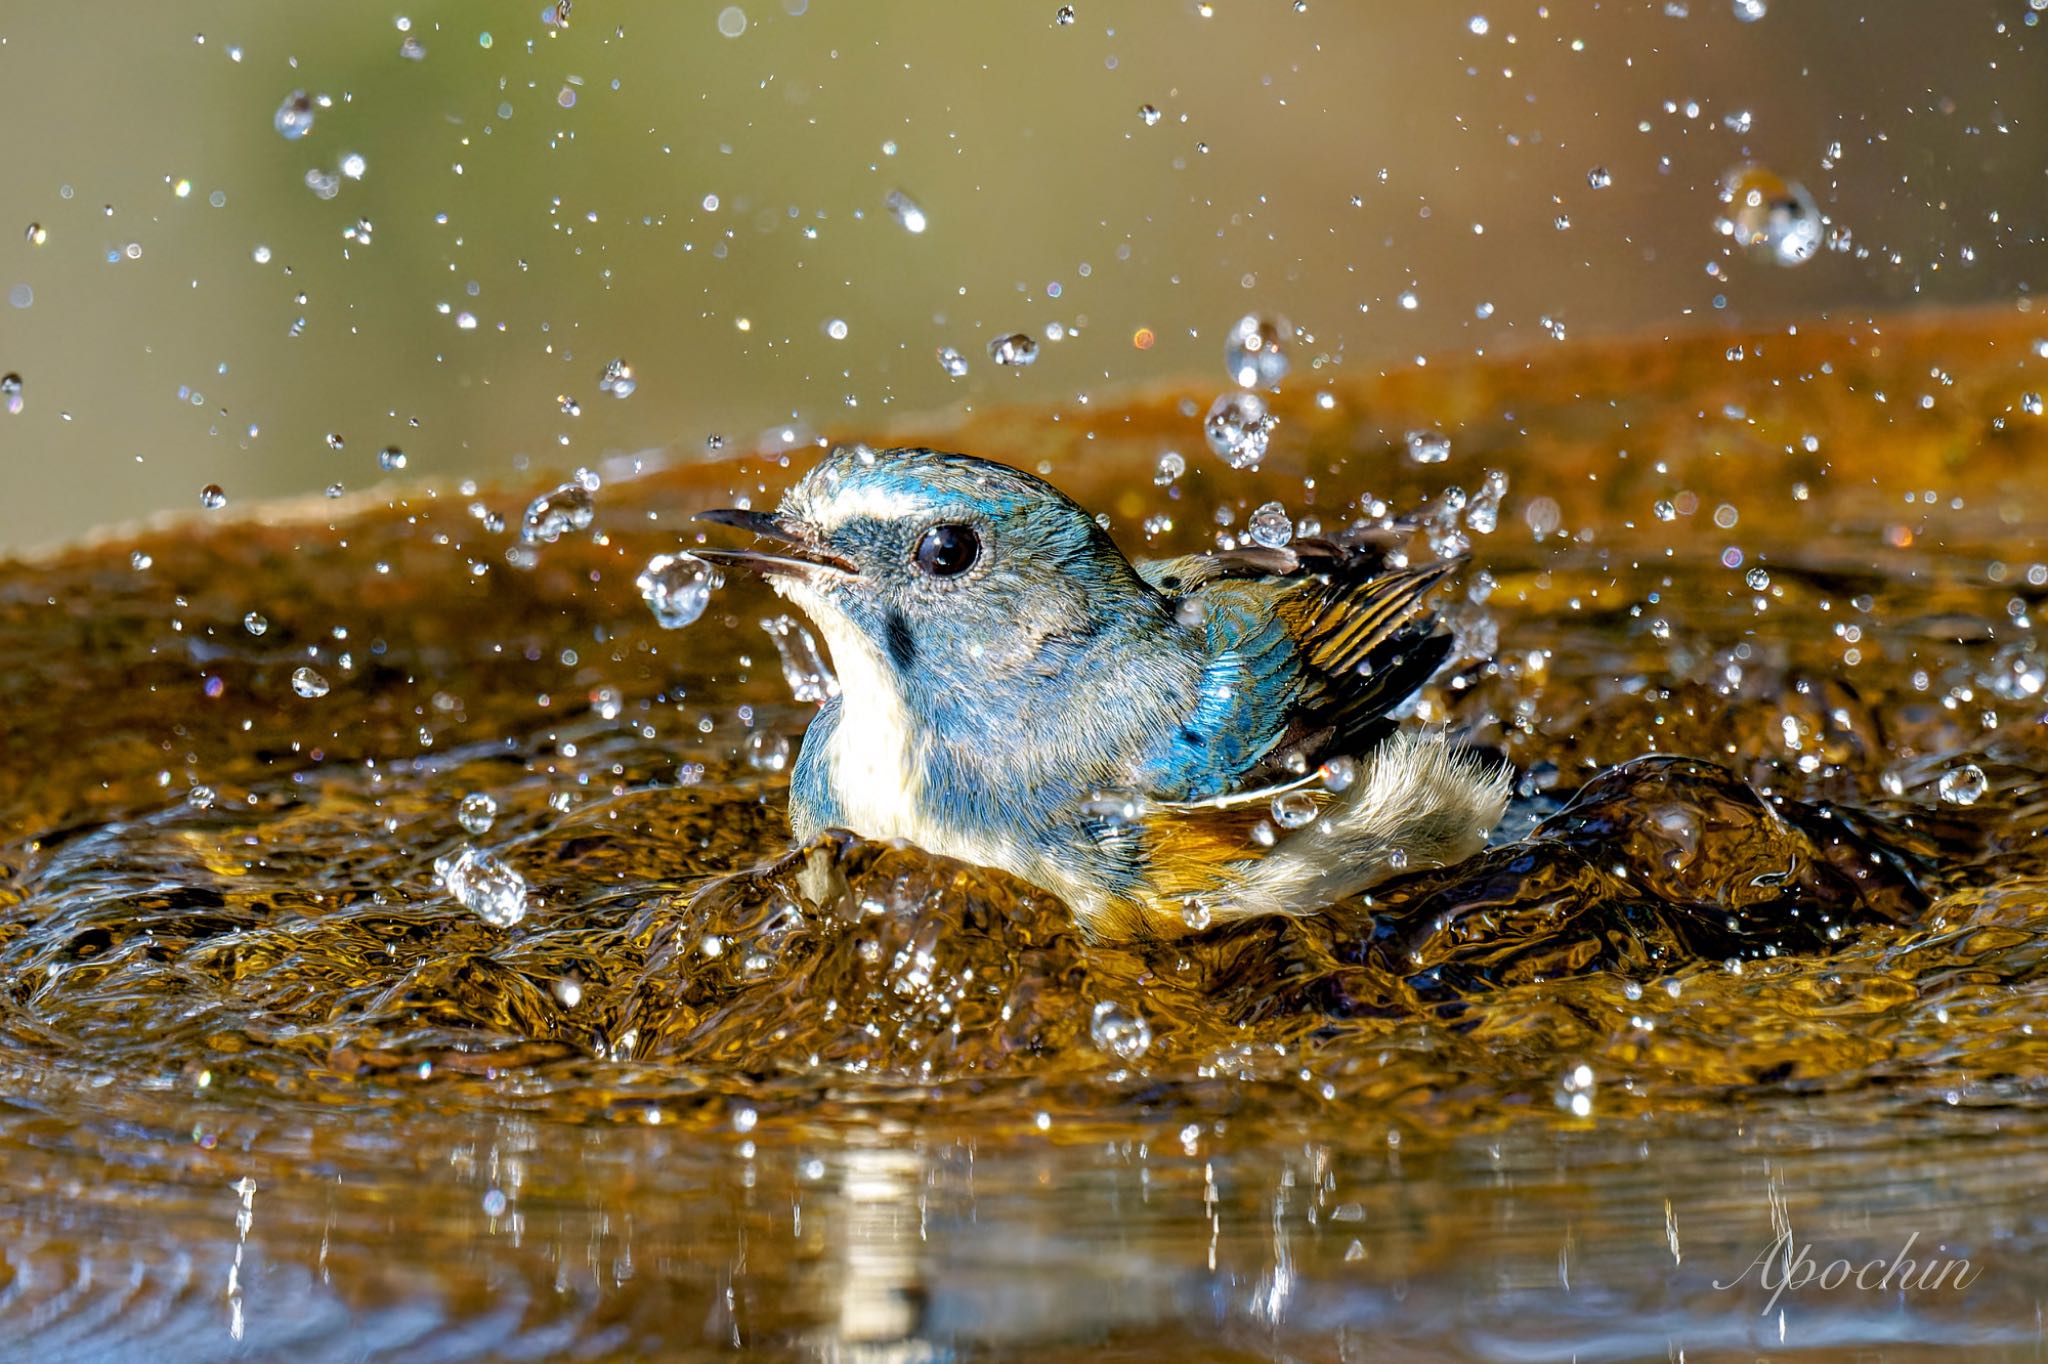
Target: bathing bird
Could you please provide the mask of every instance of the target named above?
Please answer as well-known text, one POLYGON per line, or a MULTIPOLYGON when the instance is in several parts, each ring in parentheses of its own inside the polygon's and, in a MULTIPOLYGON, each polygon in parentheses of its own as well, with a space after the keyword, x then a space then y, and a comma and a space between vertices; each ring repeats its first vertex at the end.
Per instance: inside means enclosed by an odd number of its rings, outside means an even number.
POLYGON ((768 549, 693 549, 700 558, 757 572, 820 628, 840 685, 804 734, 789 788, 789 822, 800 841, 834 827, 1007 871, 1061 898, 1094 938, 1169 936, 1252 916, 1307 914, 1407 868, 1453 864, 1479 849, 1507 803, 1508 773, 1457 748, 1441 729, 1399 723, 1410 700, 1444 663, 1451 644, 1423 599, 1457 564, 1388 568, 1385 555, 1356 541, 1309 539, 1159 560, 1128 560, 1089 512, 1041 479, 996 462, 932 449, 837 449, 791 486, 775 511, 719 509, 697 515, 772 542, 768 549))

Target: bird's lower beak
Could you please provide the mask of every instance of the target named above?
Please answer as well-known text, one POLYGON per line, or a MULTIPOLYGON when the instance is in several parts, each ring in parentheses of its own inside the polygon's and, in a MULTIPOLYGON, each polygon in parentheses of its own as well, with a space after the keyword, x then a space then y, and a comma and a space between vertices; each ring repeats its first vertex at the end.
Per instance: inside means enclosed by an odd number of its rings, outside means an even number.
POLYGON ((696 513, 692 519, 735 527, 776 543, 781 549, 773 553, 754 550, 691 549, 691 553, 699 558, 768 575, 812 577, 822 572, 852 577, 857 571, 852 563, 817 546, 800 528, 771 513, 737 509, 713 509, 696 513))

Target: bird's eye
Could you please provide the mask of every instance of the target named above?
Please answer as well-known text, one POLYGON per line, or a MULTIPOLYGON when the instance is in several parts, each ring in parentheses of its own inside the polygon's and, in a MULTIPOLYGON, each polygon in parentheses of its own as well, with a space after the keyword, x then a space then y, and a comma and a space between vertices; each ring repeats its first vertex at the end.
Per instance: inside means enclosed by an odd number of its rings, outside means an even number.
POLYGON ((929 528, 918 541, 915 552, 915 561, 924 572, 939 578, 953 577, 963 573, 975 563, 980 550, 980 539, 972 527, 960 524, 944 524, 929 528))

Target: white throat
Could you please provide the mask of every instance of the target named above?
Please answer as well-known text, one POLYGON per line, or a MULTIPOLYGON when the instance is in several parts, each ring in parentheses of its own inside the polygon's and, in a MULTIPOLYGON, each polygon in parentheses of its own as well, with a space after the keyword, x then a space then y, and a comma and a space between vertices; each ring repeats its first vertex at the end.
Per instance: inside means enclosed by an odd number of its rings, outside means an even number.
POLYGON ((934 831, 923 811, 926 755, 912 725, 897 674, 873 643, 821 594, 801 582, 777 580, 774 587, 796 604, 820 627, 840 684, 840 716, 825 755, 833 796, 854 832, 870 838, 902 838, 931 847, 934 831))

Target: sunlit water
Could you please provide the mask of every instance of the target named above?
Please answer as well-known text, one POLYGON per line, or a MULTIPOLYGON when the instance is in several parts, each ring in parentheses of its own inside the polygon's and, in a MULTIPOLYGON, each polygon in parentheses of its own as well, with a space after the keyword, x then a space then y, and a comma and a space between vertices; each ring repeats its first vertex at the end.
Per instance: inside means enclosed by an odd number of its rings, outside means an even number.
MULTIPOLYGON (((983 413, 965 430, 908 434, 1037 467, 1106 515, 1126 547, 1163 552, 1373 521, 1414 551, 1472 555, 1445 608, 1465 651, 1423 708, 1518 765, 1522 791, 1492 849, 1460 869, 1417 873, 1319 918, 1124 948, 1082 943, 1058 903, 1005 877, 899 848, 832 841, 790 854, 782 807, 791 753, 830 681, 768 592, 649 560, 694 544, 691 510, 774 496, 812 452, 720 464, 619 461, 531 488, 420 491, 389 505, 248 509, 7 569, 0 578, 0 1337, 38 1357, 602 1357, 735 1347, 890 1358, 1111 1347, 1132 1357, 2037 1359, 2048 1292, 2048 971, 2048 701, 2035 616, 2048 592, 2048 423, 2025 400, 2048 385, 2048 327, 2018 316, 1663 341, 1329 383, 1298 372, 1216 448, 1215 389, 1056 412, 983 413), (1770 1290, 1757 1263, 1777 1245, 1811 1263, 1969 1260, 1968 1286, 1770 1290)), ((1259 383, 1285 375, 1249 318, 1230 360, 1259 383)))

